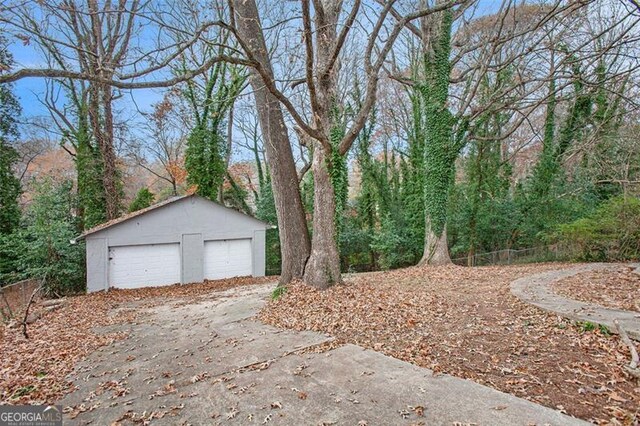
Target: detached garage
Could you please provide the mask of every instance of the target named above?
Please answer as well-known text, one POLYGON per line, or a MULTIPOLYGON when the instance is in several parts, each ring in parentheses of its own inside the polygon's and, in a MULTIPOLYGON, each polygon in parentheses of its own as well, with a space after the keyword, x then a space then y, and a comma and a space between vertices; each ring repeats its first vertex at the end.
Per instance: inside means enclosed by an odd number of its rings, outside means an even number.
POLYGON ((207 279, 221 279, 242 276, 265 276, 265 231, 271 226, 259 220, 196 195, 188 195, 170 199, 143 210, 138 211, 98 226, 87 231, 78 238, 86 240, 87 268, 87 291, 91 292, 115 288, 135 288, 197 282, 207 279))

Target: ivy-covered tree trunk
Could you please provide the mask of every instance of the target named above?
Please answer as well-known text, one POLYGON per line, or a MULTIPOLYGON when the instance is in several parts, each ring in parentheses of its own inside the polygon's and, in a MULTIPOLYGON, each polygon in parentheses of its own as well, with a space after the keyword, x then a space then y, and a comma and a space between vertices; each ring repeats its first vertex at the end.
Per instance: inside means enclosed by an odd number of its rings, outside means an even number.
MULTIPOLYGON (((195 188, 196 193, 208 199, 222 203, 224 201, 223 184, 227 175, 228 161, 230 157, 231 130, 233 116, 231 112, 237 98, 244 87, 247 77, 245 71, 237 66, 224 63, 217 63, 208 72, 201 85, 192 80, 188 81, 183 92, 190 105, 194 118, 195 125, 188 137, 185 155, 185 168, 187 172, 187 183, 195 188), (225 124, 226 117, 229 121, 225 124)), ((187 64, 184 64, 180 72, 187 72, 187 64)), ((207 51, 204 55, 213 55, 219 52, 207 51)))
MULTIPOLYGON (((571 201, 567 195, 571 188, 570 178, 564 166, 567 153, 575 142, 581 140, 589 129, 588 125, 592 120, 592 95, 586 86, 581 62, 571 56, 571 80, 574 91, 564 119, 560 123, 555 116, 556 98, 555 80, 550 80, 543 145, 543 149, 532 173, 521 201, 523 214, 520 228, 529 228, 524 233, 526 239, 521 239, 521 244, 533 244, 537 239, 536 235, 544 232, 548 232, 558 224, 570 220, 572 216, 571 201), (562 124, 557 127, 556 122, 562 124)), ((550 74, 555 72, 552 67, 550 74)))
POLYGON ((226 171, 221 149, 222 144, 224 143, 218 127, 218 123, 211 123, 207 120, 196 126, 192 131, 187 141, 187 146, 185 154, 185 167, 188 173, 187 182, 196 187, 196 193, 204 197, 214 201, 219 201, 220 193, 220 189, 223 182, 226 171))
POLYGON ((113 89, 105 84, 91 83, 89 91, 89 102, 88 109, 91 126, 97 146, 100 152, 103 169, 102 180, 105 197, 105 211, 107 220, 111 220, 119 216, 121 207, 121 187, 114 144, 113 111, 112 113, 113 89))
POLYGON ((423 256, 418 265, 443 265, 451 262, 446 238, 447 208, 449 193, 454 180, 455 161, 459 152, 453 137, 454 118, 448 108, 449 89, 451 68, 450 60, 451 42, 452 12, 448 10, 429 17, 430 25, 423 25, 424 30, 428 30, 423 40, 424 58, 424 81, 416 86, 424 104, 425 136, 425 241, 423 256))
MULTIPOLYGON (((267 88, 256 70, 250 70, 250 81, 254 94, 269 170, 278 224, 282 261, 280 284, 286 284, 303 276, 311 245, 299 186, 297 173, 288 133, 279 101, 267 88)), ((262 68, 273 78, 273 72, 265 42, 255 0, 235 0, 234 5, 237 16, 238 31, 256 54, 255 60, 259 62, 262 68)))
POLYGON ((444 107, 437 111, 433 109, 426 111, 431 116, 427 120, 427 126, 428 138, 425 151, 425 242, 423 256, 418 265, 445 265, 451 263, 446 236, 447 212, 449 195, 454 178, 454 167, 455 157, 449 152, 452 135, 452 117, 448 110, 444 107))
MULTIPOLYGON (((12 85, 0 85, 0 234, 9 234, 18 226, 21 214, 18 202, 21 189, 19 180, 14 174, 13 166, 18 156, 16 151, 9 143, 18 136, 17 124, 21 109, 18 101, 11 90, 12 85)), ((10 70, 14 60, 6 48, 6 39, 0 35, 0 73, 10 70)))
POLYGON ((422 253, 425 235, 425 142, 426 136, 423 131, 425 127, 424 118, 424 112, 421 93, 415 91, 410 94, 412 116, 414 120, 408 139, 409 149, 409 155, 403 173, 403 206, 405 210, 412 241, 411 245, 418 258, 422 253))
POLYGON ((104 187, 102 182, 103 168, 100 152, 92 145, 87 119, 86 108, 77 104, 79 120, 77 128, 69 138, 71 143, 75 148, 75 161, 77 177, 77 214, 79 221, 78 225, 81 231, 90 228, 106 221, 105 196, 104 187))
POLYGON ((477 231, 477 224, 479 207, 482 201, 483 195, 482 189, 484 181, 483 165, 484 155, 484 143, 478 143, 476 148, 477 150, 475 159, 473 159, 474 165, 474 175, 467 176, 469 180, 475 178, 475 182, 472 182, 470 202, 471 204, 469 222, 469 246, 467 255, 468 261, 468 266, 474 266, 474 259, 476 254, 477 242, 478 238, 477 231))
POLYGON ((336 109, 333 115, 332 121, 331 140, 330 138, 332 149, 329 164, 329 170, 335 198, 336 232, 336 240, 340 241, 340 233, 343 231, 348 197, 348 174, 347 159, 346 155, 341 155, 338 150, 339 141, 344 137, 345 125, 342 121, 336 109))

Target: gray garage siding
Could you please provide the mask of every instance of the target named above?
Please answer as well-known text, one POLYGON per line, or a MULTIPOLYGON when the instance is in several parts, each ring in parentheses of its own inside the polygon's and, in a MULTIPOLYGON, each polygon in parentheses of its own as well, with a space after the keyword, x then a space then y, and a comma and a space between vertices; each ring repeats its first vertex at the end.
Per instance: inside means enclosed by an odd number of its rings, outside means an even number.
POLYGON ((192 282, 199 282, 203 280, 203 257, 204 241, 250 238, 252 247, 252 268, 253 276, 265 276, 265 231, 269 226, 263 222, 195 195, 175 201, 95 232, 90 232, 86 235, 87 265, 87 288, 89 292, 107 289, 109 282, 108 273, 109 247, 156 244, 181 243, 182 272, 181 281, 185 283, 192 282))

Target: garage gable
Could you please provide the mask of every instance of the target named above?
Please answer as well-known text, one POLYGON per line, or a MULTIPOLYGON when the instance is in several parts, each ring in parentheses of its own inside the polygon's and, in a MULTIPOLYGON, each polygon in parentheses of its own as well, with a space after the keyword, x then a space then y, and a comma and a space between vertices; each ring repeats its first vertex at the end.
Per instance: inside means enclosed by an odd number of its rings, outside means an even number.
MULTIPOLYGON (((199 232, 204 229, 205 239, 210 239, 216 234, 220 235, 226 232, 232 234, 238 230, 262 230, 270 228, 270 225, 255 218, 194 194, 185 196, 172 198, 143 210, 129 214, 91 229, 82 234, 79 239, 88 238, 92 236, 100 238, 108 237, 113 242, 120 239, 128 240, 128 236, 137 235, 135 237, 155 235, 180 235, 184 233, 199 232)), ((181 241, 177 237, 176 242, 181 241)))

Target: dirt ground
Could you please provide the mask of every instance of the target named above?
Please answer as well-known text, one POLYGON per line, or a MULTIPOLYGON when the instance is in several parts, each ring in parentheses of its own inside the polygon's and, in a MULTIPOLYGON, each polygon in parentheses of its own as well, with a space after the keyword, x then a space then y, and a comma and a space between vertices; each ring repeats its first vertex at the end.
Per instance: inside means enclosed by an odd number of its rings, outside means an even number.
POLYGON ((285 295, 267 305, 259 317, 267 323, 284 328, 325 332, 335 336, 339 342, 357 344, 435 371, 469 379, 599 424, 637 424, 640 418, 640 384, 622 369, 630 360, 629 350, 618 338, 604 330, 576 324, 523 303, 510 293, 509 283, 517 278, 566 266, 558 263, 520 266, 469 268, 455 266, 429 269, 411 268, 394 271, 360 274, 345 279, 345 284, 320 292, 299 284, 291 285, 285 295))
POLYGON ((615 271, 597 271, 582 273, 559 281, 553 284, 553 289, 556 293, 575 300, 601 305, 606 307, 640 312, 640 276, 633 267, 622 265, 615 271))
POLYGON ((116 290, 67 298, 60 308, 48 312, 41 302, 30 310, 38 319, 28 326, 29 340, 22 335, 22 326, 0 324, 0 404, 52 404, 72 388, 66 377, 77 363, 95 350, 125 337, 125 333, 116 331, 107 333, 97 332, 95 328, 135 321, 140 309, 166 303, 167 299, 195 299, 231 288, 275 281, 274 277, 258 278, 238 278, 194 284, 130 290, 116 290))

